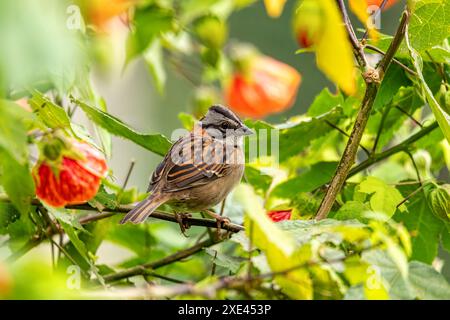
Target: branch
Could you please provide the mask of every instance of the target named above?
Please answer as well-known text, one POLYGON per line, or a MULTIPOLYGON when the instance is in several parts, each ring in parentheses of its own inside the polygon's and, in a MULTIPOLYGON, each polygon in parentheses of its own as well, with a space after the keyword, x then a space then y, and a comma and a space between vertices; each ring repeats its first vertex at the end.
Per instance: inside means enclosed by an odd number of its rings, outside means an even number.
MULTIPOLYGON (((99 213, 90 215, 80 218, 79 222, 82 224, 87 224, 91 222, 108 218, 117 214, 130 212, 135 207, 128 205, 121 205, 113 209, 106 209, 99 213)), ((210 228, 217 228, 217 222, 212 219, 190 218, 186 218, 182 219, 190 226, 200 226, 210 228)), ((174 215, 164 212, 156 211, 149 217, 152 218, 177 223, 178 222, 174 215)), ((240 225, 232 223, 222 223, 221 228, 222 229, 233 232, 238 232, 245 229, 240 225)), ((85 204, 75 205, 71 205, 64 207, 68 209, 90 211, 96 211, 98 210, 86 203, 85 204)), ((10 203, 11 201, 6 195, 0 195, 0 202, 6 202, 10 203)), ((40 206, 42 205, 38 199, 32 199, 31 204, 35 206, 40 206)))
POLYGON ((393 60, 396 53, 400 45, 404 38, 407 26, 409 22, 410 16, 410 11, 408 7, 403 13, 402 18, 398 27, 395 35, 386 53, 381 61, 378 66, 378 69, 380 73, 380 77, 382 78, 393 60))
MULTIPOLYGON (((59 233, 63 233, 63 230, 55 230, 54 228, 48 227, 45 233, 39 232, 34 235, 24 246, 17 251, 11 254, 7 259, 8 262, 13 262, 15 261, 40 244, 44 240, 53 236, 59 233)), ((114 209, 109 209, 105 210, 101 213, 98 213, 85 216, 79 219, 80 224, 84 225, 96 221, 111 217, 117 214, 126 213, 133 209, 133 206, 121 205, 114 209)), ((217 228, 217 221, 211 219, 189 218, 184 218, 183 222, 190 226, 199 226, 209 228, 217 228)), ((150 217, 153 218, 176 223, 178 222, 174 215, 158 211, 154 211, 150 217)), ((222 223, 221 229, 235 233, 244 230, 244 227, 240 225, 231 223, 222 223)), ((81 204, 79 205, 74 205, 66 206, 66 209, 93 211, 98 210, 87 204, 81 204)), ((0 202, 4 202, 11 203, 10 198, 5 195, 0 194, 0 202)), ((31 205, 38 206, 42 206, 41 202, 37 199, 32 199, 31 205)))
POLYGON ((366 169, 372 165, 389 157, 399 152, 407 150, 408 146, 413 143, 425 136, 438 127, 438 123, 435 121, 430 125, 422 129, 404 141, 393 147, 385 151, 375 155, 368 159, 362 162, 353 168, 348 174, 348 178, 366 169))
MULTIPOLYGON (((282 270, 263 273, 258 275, 226 276, 220 278, 206 286, 198 286, 192 283, 185 283, 167 286, 159 285, 153 285, 143 289, 129 289, 104 292, 87 292, 86 294, 96 297, 100 296, 105 297, 105 295, 112 298, 117 297, 123 298, 125 296, 129 298, 136 297, 136 294, 152 298, 165 298, 188 294, 202 296, 213 299, 218 291, 222 289, 233 289, 237 290, 241 289, 245 290, 260 284, 263 280, 289 274, 289 273, 299 269, 311 267, 322 263, 331 264, 344 261, 350 257, 361 254, 379 247, 379 243, 357 251, 355 251, 345 256, 326 260, 320 259, 310 260, 302 263, 282 270)), ((148 268, 143 268, 144 265, 139 267, 140 271, 145 273, 132 274, 121 278, 121 279, 137 275, 146 274, 153 275, 153 271, 147 271, 148 268)), ((104 280, 111 281, 107 275, 104 280)))
MULTIPOLYGON (((385 55, 376 69, 369 70, 365 71, 363 75, 367 85, 365 94, 353 128, 345 149, 338 166, 335 174, 330 184, 317 212, 316 219, 319 220, 326 218, 334 203, 336 198, 347 178, 349 172, 355 161, 357 151, 378 91, 378 86, 391 62, 404 37, 407 23, 408 23, 410 14, 407 8, 403 13, 401 21, 393 40, 385 55)), ((345 18, 346 12, 342 0, 337 1, 342 4, 341 8, 345 18)))
POLYGON ((139 275, 144 275, 148 274, 150 269, 150 276, 152 270, 159 268, 178 261, 190 256, 200 251, 204 248, 209 247, 213 245, 222 241, 222 237, 217 237, 213 239, 209 238, 201 242, 200 242, 189 248, 179 251, 160 260, 132 267, 123 271, 105 276, 104 279, 107 282, 111 282, 139 275))

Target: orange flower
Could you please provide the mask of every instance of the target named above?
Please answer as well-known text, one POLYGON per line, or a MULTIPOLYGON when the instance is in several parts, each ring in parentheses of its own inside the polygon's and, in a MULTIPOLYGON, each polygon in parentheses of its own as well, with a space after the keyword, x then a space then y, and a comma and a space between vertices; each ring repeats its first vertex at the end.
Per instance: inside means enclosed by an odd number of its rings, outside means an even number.
POLYGON ((290 220, 292 211, 292 209, 288 209, 290 210, 277 210, 269 211, 267 214, 269 217, 273 222, 277 222, 286 220, 290 220))
POLYGON ((291 107, 295 99, 301 80, 301 75, 293 68, 288 65, 267 56, 257 55, 251 58, 245 68, 234 73, 225 90, 225 98, 230 108, 241 115, 256 118, 261 118, 271 114, 281 112, 291 107))
MULTIPOLYGON (((383 1, 384 0, 366 0, 368 6, 372 6, 372 5, 380 7, 383 1)), ((388 0, 385 6, 384 5, 384 9, 387 9, 394 5, 397 1, 398 0, 388 0)))
POLYGON ((51 206, 56 207, 64 207, 65 205, 80 204, 88 201, 95 196, 101 183, 101 179, 104 177, 108 170, 104 156, 96 149, 87 143, 73 139, 68 139, 62 143, 56 139, 43 144, 43 154, 40 160, 33 169, 33 175, 36 186, 36 194, 39 199, 51 206))

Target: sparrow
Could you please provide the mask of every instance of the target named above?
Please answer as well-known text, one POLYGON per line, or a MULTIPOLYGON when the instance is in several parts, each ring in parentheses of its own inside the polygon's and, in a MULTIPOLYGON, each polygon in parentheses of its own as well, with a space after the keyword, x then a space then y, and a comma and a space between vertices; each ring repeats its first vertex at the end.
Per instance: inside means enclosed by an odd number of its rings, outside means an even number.
POLYGON ((127 213, 120 223, 131 222, 135 224, 143 222, 162 204, 169 204, 174 210, 182 231, 186 228, 182 222, 184 212, 204 212, 215 218, 219 227, 224 222, 229 222, 228 218, 222 217, 209 209, 223 201, 230 192, 240 181, 244 172, 244 154, 242 148, 242 141, 244 136, 253 134, 252 130, 247 127, 236 114, 224 106, 220 105, 212 105, 204 117, 199 120, 191 131, 176 141, 152 174, 148 189, 149 195, 146 199, 137 204, 134 209, 127 213))

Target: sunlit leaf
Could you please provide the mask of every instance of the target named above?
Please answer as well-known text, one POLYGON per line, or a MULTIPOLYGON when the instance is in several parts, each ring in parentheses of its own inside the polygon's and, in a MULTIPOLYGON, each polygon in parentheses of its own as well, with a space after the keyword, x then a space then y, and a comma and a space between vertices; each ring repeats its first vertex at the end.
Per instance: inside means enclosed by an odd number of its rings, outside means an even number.
MULTIPOLYGON (((244 185, 239 187, 237 194, 238 199, 243 205, 246 214, 245 225, 247 234, 254 245, 265 252, 270 267, 273 272, 285 270, 299 265, 304 262, 308 261, 310 253, 307 246, 300 248, 300 251, 296 248, 294 240, 287 234, 280 229, 267 217, 262 206, 259 202, 258 198, 250 187, 244 185)), ((290 296, 297 299, 311 299, 313 295, 312 281, 307 271, 303 269, 299 268, 283 275, 277 276, 274 278, 286 292, 290 296)))
MULTIPOLYGON (((344 26, 342 16, 338 9, 336 2, 332 0, 323 0, 319 2, 324 15, 323 22, 324 24, 322 34, 316 45, 316 58, 318 67, 348 95, 353 95, 356 91, 356 73, 354 59, 351 45, 348 38, 347 32, 344 26)), ((309 1, 316 1, 314 0, 306 0, 309 1)))
MULTIPOLYGON (((396 211, 397 207, 403 199, 403 197, 399 191, 394 187, 388 185, 381 180, 377 178, 369 176, 358 186, 358 191, 364 193, 371 195, 370 199, 370 203, 372 210, 381 212, 385 213, 388 217, 392 217, 396 211)), ((401 211, 405 211, 406 207, 402 205, 397 208, 401 211)))
POLYGON ((372 21, 370 17, 369 18, 368 4, 367 0, 349 0, 350 8, 355 14, 358 18, 366 27, 369 32, 370 36, 370 38, 376 42, 379 38, 379 34, 376 28, 372 25, 372 21))
POLYGON ((409 27, 410 39, 412 45, 417 51, 422 51, 429 49, 435 45, 440 45, 442 41, 450 36, 450 3, 446 0, 417 0, 414 5, 414 9, 411 18, 409 27))
MULTIPOLYGON (((440 106, 438 102, 435 98, 431 90, 427 84, 424 77, 422 73, 422 60, 420 56, 411 44, 407 33, 405 39, 416 71, 418 75, 419 84, 422 88, 425 97, 446 139, 450 142, 450 115, 440 106)), ((450 11, 450 5, 445 6, 448 7, 450 11)))

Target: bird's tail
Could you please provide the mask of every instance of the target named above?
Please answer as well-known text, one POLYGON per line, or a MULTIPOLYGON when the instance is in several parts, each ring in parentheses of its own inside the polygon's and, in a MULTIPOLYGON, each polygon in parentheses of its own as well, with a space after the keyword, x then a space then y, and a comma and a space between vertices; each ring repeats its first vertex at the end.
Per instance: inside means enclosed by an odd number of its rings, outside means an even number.
POLYGON ((165 197, 158 193, 153 193, 146 199, 140 202, 134 209, 127 213, 125 217, 120 221, 120 224, 123 224, 129 221, 135 224, 141 223, 141 222, 145 221, 147 217, 151 215, 154 211, 156 209, 161 205, 167 200, 165 197))

